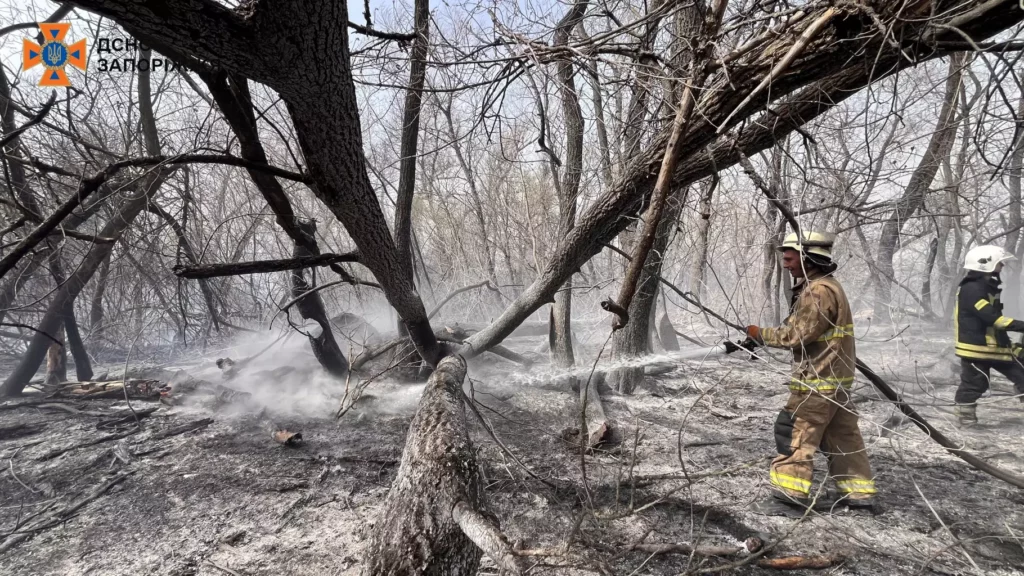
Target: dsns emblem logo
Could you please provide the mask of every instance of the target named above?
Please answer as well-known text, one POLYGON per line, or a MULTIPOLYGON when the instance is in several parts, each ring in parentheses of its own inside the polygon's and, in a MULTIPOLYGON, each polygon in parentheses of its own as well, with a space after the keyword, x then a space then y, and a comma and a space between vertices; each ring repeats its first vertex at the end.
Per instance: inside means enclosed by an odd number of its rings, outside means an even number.
POLYGON ((82 39, 70 45, 65 43, 65 38, 70 27, 70 23, 39 23, 38 25, 43 37, 42 47, 29 39, 23 40, 23 68, 29 69, 41 63, 46 69, 39 83, 40 86, 65 87, 71 85, 64 68, 69 64, 81 70, 85 70, 86 64, 86 40, 82 39))

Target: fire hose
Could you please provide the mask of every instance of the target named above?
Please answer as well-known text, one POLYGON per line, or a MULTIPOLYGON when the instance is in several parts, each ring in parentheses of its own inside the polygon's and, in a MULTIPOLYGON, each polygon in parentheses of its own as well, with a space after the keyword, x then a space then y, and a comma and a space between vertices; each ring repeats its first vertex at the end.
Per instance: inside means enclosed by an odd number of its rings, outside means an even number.
MULTIPOLYGON (((951 454, 963 460, 971 466, 994 477, 1020 488, 1024 488, 1024 477, 986 462, 955 443, 935 428, 911 406, 883 379, 871 368, 859 358, 856 361, 856 368, 887 400, 893 404, 919 428, 951 454)), ((730 321, 691 298, 686 298, 686 300, 727 325, 744 333, 746 328, 730 321)), ((729 343, 719 345, 713 349, 701 350, 704 354, 713 353, 719 348, 726 354, 741 348, 746 348, 749 344, 737 344, 729 343)))

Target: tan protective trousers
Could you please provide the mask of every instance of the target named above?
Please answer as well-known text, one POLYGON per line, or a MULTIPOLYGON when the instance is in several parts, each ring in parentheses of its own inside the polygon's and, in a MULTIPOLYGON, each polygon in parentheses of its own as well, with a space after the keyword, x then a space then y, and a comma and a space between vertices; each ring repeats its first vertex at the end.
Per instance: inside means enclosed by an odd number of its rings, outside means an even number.
POLYGON ((846 389, 840 387, 835 390, 821 392, 809 390, 794 391, 775 422, 775 435, 779 455, 771 462, 770 479, 773 487, 795 498, 808 498, 811 492, 814 454, 820 448, 828 459, 829 472, 841 496, 853 499, 868 499, 877 492, 858 422, 858 415, 846 389))

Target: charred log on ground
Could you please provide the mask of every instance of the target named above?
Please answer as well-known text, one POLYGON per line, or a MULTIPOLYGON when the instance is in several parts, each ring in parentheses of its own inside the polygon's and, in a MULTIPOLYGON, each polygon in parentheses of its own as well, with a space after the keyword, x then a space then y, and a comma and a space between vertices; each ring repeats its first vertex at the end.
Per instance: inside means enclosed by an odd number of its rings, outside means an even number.
POLYGON ((467 369, 465 360, 459 356, 450 356, 441 361, 429 379, 408 433, 400 467, 373 531, 363 574, 369 575, 422 574, 475 575, 483 553, 474 541, 491 549, 487 552, 501 566, 518 571, 510 546, 490 520, 480 513, 484 500, 475 454, 467 431, 462 385, 467 369))

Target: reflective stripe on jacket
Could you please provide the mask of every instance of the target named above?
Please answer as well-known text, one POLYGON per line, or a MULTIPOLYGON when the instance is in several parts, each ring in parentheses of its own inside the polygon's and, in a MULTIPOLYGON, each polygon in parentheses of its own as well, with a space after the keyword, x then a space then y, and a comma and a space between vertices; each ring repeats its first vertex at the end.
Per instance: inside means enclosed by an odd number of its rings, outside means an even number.
POLYGON ((781 327, 761 328, 761 336, 767 346, 792 349, 794 356, 790 386, 792 391, 815 390, 822 392, 833 392, 839 387, 850 388, 854 379, 856 355, 852 311, 842 286, 834 277, 815 271, 809 272, 808 277, 794 288, 794 297, 790 315, 781 327))
POLYGON ((956 342, 956 356, 974 360, 999 361, 1011 361, 1013 357, 1012 345, 1006 331, 1024 331, 1024 322, 1003 315, 1003 305, 1000 300, 1001 290, 999 277, 972 271, 961 281, 958 291, 954 315, 956 342))

